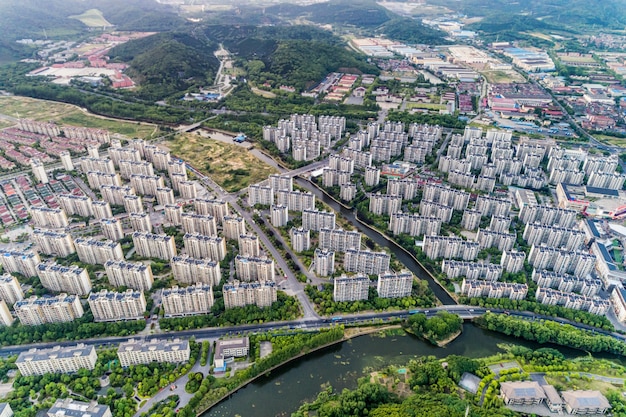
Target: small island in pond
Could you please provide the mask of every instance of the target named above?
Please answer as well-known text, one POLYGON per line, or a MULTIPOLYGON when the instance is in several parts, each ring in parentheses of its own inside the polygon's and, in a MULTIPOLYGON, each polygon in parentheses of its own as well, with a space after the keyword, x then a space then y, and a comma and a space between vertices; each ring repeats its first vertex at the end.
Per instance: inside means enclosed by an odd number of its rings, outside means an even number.
POLYGON ((458 315, 444 311, 440 311, 434 316, 429 318, 424 314, 412 314, 403 324, 403 328, 408 332, 428 341, 433 344, 441 347, 452 341, 461 334, 463 321, 458 315))

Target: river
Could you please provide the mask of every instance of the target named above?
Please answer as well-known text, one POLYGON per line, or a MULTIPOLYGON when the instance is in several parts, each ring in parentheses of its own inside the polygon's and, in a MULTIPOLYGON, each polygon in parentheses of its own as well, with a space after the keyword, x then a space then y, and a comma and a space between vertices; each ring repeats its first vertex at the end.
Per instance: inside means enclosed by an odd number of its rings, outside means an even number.
MULTIPOLYGON (((298 408, 303 402, 314 399, 323 384, 329 383, 337 390, 356 387, 357 379, 366 374, 366 368, 379 369, 390 364, 406 364, 410 359, 431 355, 439 358, 454 354, 477 358, 492 355, 501 351, 497 345, 503 343, 517 344, 535 349, 543 346, 537 344, 481 329, 471 324, 465 324, 463 334, 444 348, 437 348, 410 335, 382 337, 378 335, 361 336, 312 354, 295 361, 245 387, 207 412, 201 417, 265 417, 288 416, 298 408)), ((563 347, 553 346, 569 357, 582 356, 583 352, 563 347)))
POLYGON ((295 181, 297 185, 310 191, 316 195, 316 197, 322 201, 345 218, 356 228, 375 242, 381 246, 389 248, 395 255, 399 261, 415 274, 418 278, 426 281, 437 298, 445 305, 453 305, 458 303, 428 274, 426 270, 402 249, 397 243, 389 240, 379 233, 366 227, 356 220, 354 213, 348 210, 326 195, 310 183, 298 177, 295 181))

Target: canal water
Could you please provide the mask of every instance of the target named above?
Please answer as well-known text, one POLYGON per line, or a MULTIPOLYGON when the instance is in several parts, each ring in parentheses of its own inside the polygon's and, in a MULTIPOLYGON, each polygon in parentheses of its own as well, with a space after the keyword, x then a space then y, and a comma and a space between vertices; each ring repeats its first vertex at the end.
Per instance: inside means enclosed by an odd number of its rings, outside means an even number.
MULTIPOLYGON (((202 417, 264 417, 289 416, 303 403, 314 399, 321 390, 321 385, 329 383, 336 390, 356 388, 358 378, 367 374, 369 370, 376 370, 391 364, 404 365, 411 359, 431 355, 440 358, 454 354, 477 358, 492 355, 502 351, 497 345, 504 343, 521 345, 536 349, 542 345, 484 330, 470 324, 465 324, 461 336, 444 348, 438 348, 411 335, 393 336, 367 335, 358 337, 314 353, 290 363, 240 390, 229 398, 205 413, 202 417)), ((552 345, 568 357, 583 356, 584 352, 552 345)))
POLYGON ((395 255, 399 261, 415 274, 418 278, 426 281, 437 298, 445 305, 453 305, 457 302, 428 274, 426 270, 402 249, 399 245, 394 242, 389 240, 379 233, 363 225, 357 221, 353 212, 345 208, 326 195, 306 180, 298 178, 295 181, 297 185, 308 190, 315 194, 318 199, 322 201, 345 218, 362 233, 381 246, 389 248, 395 255))

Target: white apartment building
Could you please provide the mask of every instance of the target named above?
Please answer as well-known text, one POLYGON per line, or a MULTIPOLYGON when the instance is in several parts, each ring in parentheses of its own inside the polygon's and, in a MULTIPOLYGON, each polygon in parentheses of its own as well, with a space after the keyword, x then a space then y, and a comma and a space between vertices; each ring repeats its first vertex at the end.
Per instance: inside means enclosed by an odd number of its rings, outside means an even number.
POLYGON ((520 272, 523 268, 526 257, 525 253, 519 251, 513 250, 503 252, 500 265, 508 272, 515 273, 520 272))
POLYGON ((37 267, 37 274, 42 285, 46 288, 54 292, 64 292, 79 295, 87 295, 91 290, 92 284, 86 269, 73 265, 68 267, 52 262, 42 262, 37 267))
POLYGON ((33 175, 37 181, 43 184, 47 184, 49 181, 43 162, 37 158, 31 158, 30 163, 32 170, 33 175))
POLYGON ((314 259, 315 271, 318 276, 325 277, 333 275, 335 272, 335 252, 331 250, 327 249, 316 248, 314 254, 314 259))
POLYGON ((289 233, 291 242, 291 246, 294 251, 298 253, 305 251, 310 249, 311 245, 310 240, 310 230, 302 228, 291 228, 289 233))
POLYGON ((69 322, 74 320, 83 316, 84 311, 78 296, 62 293, 53 297, 45 297, 39 298, 35 296, 25 299, 19 301, 14 304, 14 310, 16 315, 22 324, 28 326, 49 323, 69 322))
POLYGON ((142 319, 146 311, 146 301, 143 292, 129 289, 121 293, 111 292, 104 289, 99 292, 89 294, 88 301, 89 305, 94 317, 94 322, 99 322, 129 320, 137 320, 142 319))
POLYGON ((525 284, 498 282, 494 281, 472 280, 464 278, 461 288, 461 294, 465 295, 470 298, 482 297, 493 298, 508 298, 514 300, 524 300, 528 291, 528 286, 525 284))
POLYGON ((180 282, 188 284, 199 283, 207 284, 213 286, 218 285, 222 277, 219 263, 206 259, 200 259, 192 258, 186 255, 175 256, 171 259, 170 264, 175 279, 180 282))
POLYGON ((592 172, 589 176, 587 183, 588 187, 593 187, 609 189, 614 190, 620 190, 624 188, 624 183, 626 180, 626 175, 621 174, 617 173, 606 173, 592 172))
POLYGON ((174 238, 165 234, 156 234, 144 232, 133 232, 132 237, 136 252, 139 256, 166 260, 170 259, 177 254, 174 238))
POLYGON ((429 201, 421 201, 420 206, 420 215, 426 217, 435 217, 440 218, 442 222, 450 222, 453 212, 453 208, 449 206, 429 201))
POLYGON ((426 235, 424 239, 424 244, 422 249, 429 259, 440 259, 438 258, 452 259, 456 258, 468 261, 476 259, 477 255, 480 250, 478 242, 466 241, 458 237, 440 236, 430 236, 426 235))
POLYGON ((389 215, 393 213, 401 211, 402 203, 402 199, 401 197, 384 194, 377 193, 375 194, 369 194, 369 211, 377 215, 389 215))
MULTIPOLYGON (((131 186, 127 186, 105 185, 107 184, 100 186, 100 190, 102 197, 102 199, 106 202, 113 205, 124 206, 124 196, 131 195, 135 195, 135 189, 131 186)), ((105 216, 95 216, 98 217, 112 217, 112 214, 108 214, 105 216)), ((95 212, 95 205, 94 210, 95 212)))
POLYGON ((369 275, 379 274, 389 270, 391 256, 384 252, 373 252, 368 250, 346 249, 344 257, 344 270, 347 272, 356 272, 369 275))
POLYGON ((194 209, 196 213, 204 215, 210 215, 214 216, 219 224, 224 217, 229 215, 229 208, 227 202, 217 199, 194 199, 194 209))
POLYGON ((351 201, 356 197, 357 189, 356 184, 355 184, 349 182, 340 184, 340 199, 344 201, 350 202, 351 201))
POLYGON ((243 282, 236 281, 226 284, 222 287, 222 291, 224 298, 225 309, 227 309, 249 305, 255 305, 261 308, 270 307, 277 299, 277 291, 276 284, 270 281, 252 282, 243 282))
MULTIPOLYGON (((156 196, 157 190, 158 188, 162 188, 165 186, 163 177, 156 175, 148 175, 134 174, 130 176, 130 184, 135 190, 137 194, 143 195, 156 196)), ((173 187, 175 191, 177 187, 173 187)))
POLYGON ((364 275, 349 276, 343 275, 334 279, 333 300, 336 302, 364 300, 368 299, 370 281, 368 277, 364 275))
POLYGON ((442 261, 441 270, 450 279, 454 279, 460 277, 464 277, 470 280, 498 281, 501 278, 504 268, 500 265, 483 262, 472 262, 449 260, 446 259, 442 261))
POLYGON ((564 248, 568 250, 576 250, 582 247, 586 239, 585 234, 582 230, 548 225, 544 225, 540 223, 527 223, 523 235, 523 237, 529 245, 539 245, 544 244, 551 247, 564 248))
POLYGON ((318 246, 322 249, 329 249, 338 252, 344 252, 348 249, 353 248, 357 249, 361 247, 361 233, 354 231, 346 231, 342 229, 333 229, 323 228, 319 230, 318 241, 318 246))
POLYGON ((401 298, 411 295, 413 280, 413 274, 407 270, 403 270, 398 273, 394 273, 390 271, 385 272, 378 275, 377 288, 378 296, 382 298, 401 298))
POLYGON ((275 273, 274 260, 267 258, 253 258, 237 255, 235 258, 235 263, 236 273, 239 280, 247 282, 254 281, 268 281, 275 282, 275 273))
POLYGON ((243 217, 226 215, 223 219, 223 232, 226 239, 231 240, 237 240, 239 236, 246 233, 246 226, 245 221, 243 217))
POLYGON ((76 215, 84 217, 88 217, 93 216, 92 201, 91 197, 85 196, 81 196, 70 194, 61 194, 57 196, 57 200, 61 207, 69 216, 76 215))
POLYGON ((589 297, 569 292, 565 292, 553 289, 538 287, 535 295, 537 302, 547 305, 556 305, 571 309, 585 311, 598 315, 605 315, 612 304, 608 301, 597 297, 589 297))
POLYGON ((626 322, 626 291, 622 288, 615 286, 612 291, 610 298, 611 304, 616 316, 620 322, 626 322))
MULTIPOLYGON (((67 151, 61 151, 59 154, 60 159, 62 164, 65 171, 69 172, 74 170, 74 165, 72 161, 71 154, 67 151)), ((2 413, 0 413, 0 417, 5 417, 7 416, 2 416, 2 413)))
POLYGON ((123 230, 122 226, 121 221, 116 218, 104 218, 100 220, 100 227, 103 235, 108 239, 112 241, 116 241, 120 240, 125 236, 123 230))
POLYGON ((156 197, 158 205, 164 206, 170 204, 175 204, 175 199, 174 194, 172 189, 168 187, 161 187, 156 189, 156 197))
POLYGON ((149 214, 144 212, 140 213, 132 213, 132 211, 129 215, 130 224, 133 231, 140 232, 152 232, 152 226, 150 216, 149 214))
POLYGON ((186 180, 178 182, 178 190, 181 198, 188 200, 192 200, 197 198, 198 192, 195 181, 186 180))
POLYGON ((534 205, 526 205, 520 209, 519 218, 523 223, 537 223, 559 227, 572 228, 576 222, 576 217, 578 212, 574 210, 548 206, 534 205))
POLYGON ((216 236, 206 236, 206 235, 186 233, 183 238, 185 251, 190 256, 196 258, 207 258, 218 262, 224 259, 226 255, 226 239, 216 236))
POLYGON ((289 211, 302 211, 306 209, 315 209, 315 195, 309 192, 293 191, 280 190, 276 192, 276 203, 279 205, 283 205, 287 206, 289 211))
POLYGON ((380 169, 375 167, 376 166, 366 166, 365 169, 365 184, 370 187, 376 186, 380 183, 380 179, 381 171, 380 169))
POLYGON ((293 179, 290 175, 271 174, 268 179, 270 187, 274 190, 284 190, 293 191, 293 179))
POLYGON ((111 218, 113 217, 112 211, 110 205, 109 201, 92 201, 92 208, 93 214, 96 219, 111 218))
POLYGON ((48 255, 53 255, 59 257, 65 257, 76 252, 71 235, 68 233, 36 228, 31 236, 33 243, 35 243, 39 252, 48 255))
POLYGON ((86 157, 81 157, 79 161, 80 168, 83 173, 94 172, 101 172, 111 174, 115 174, 116 172, 115 167, 112 160, 108 158, 103 158, 88 156, 86 157))
POLYGON ((430 216, 425 216, 408 213, 397 212, 391 214, 388 229, 395 235, 405 233, 411 236, 433 235, 437 235, 440 233, 442 221, 441 218, 430 216))
POLYGON ((183 210, 182 206, 175 204, 168 204, 164 206, 165 220, 170 224, 178 226, 182 225, 182 220, 183 210))
POLYGON ((265 186, 257 184, 248 186, 248 202, 251 207, 257 204, 264 205, 270 205, 274 203, 274 189, 270 186, 265 186))
POLYGON ((154 362, 163 363, 163 362, 172 363, 185 363, 189 361, 190 355, 189 340, 174 339, 170 341, 165 341, 154 339, 148 341, 131 339, 129 341, 120 343, 117 353, 120 363, 122 367, 127 367, 132 365, 147 364, 154 362))
POLYGON ((208 284, 196 283, 197 284, 181 288, 177 286, 163 290, 161 294, 162 298, 162 303, 165 313, 165 317, 185 316, 189 315, 208 314, 214 304, 214 300, 212 286, 208 284))
POLYGON ((497 232, 487 229, 480 229, 480 227, 476 236, 476 241, 479 243, 481 251, 483 249, 494 247, 501 251, 508 251, 512 249, 516 241, 516 235, 512 233, 503 233, 497 232))
POLYGON ((122 260, 124 257, 120 243, 109 240, 102 240, 100 241, 93 238, 76 238, 74 241, 74 245, 80 261, 89 264, 104 264, 110 260, 122 260))
POLYGON ((203 215, 190 212, 183 212, 181 218, 183 231, 186 233, 196 233, 208 236, 217 235, 217 223, 215 217, 211 215, 203 215))
POLYGON ((314 209, 305 209, 302 213, 302 229, 309 230, 318 231, 323 228, 334 229, 336 222, 336 216, 334 212, 322 211, 314 209))
POLYGON ((140 151, 137 149, 129 147, 125 147, 113 148, 113 147, 109 149, 109 156, 117 168, 120 164, 120 161, 124 160, 127 161, 134 161, 139 162, 142 160, 140 151))
POLYGON ((41 261, 39 254, 37 252, 29 251, 22 251, 14 250, 12 251, 6 251, 0 255, 0 263, 3 267, 5 272, 14 273, 19 273, 27 277, 37 276, 37 266, 41 261))
POLYGON ((153 275, 150 264, 145 264, 141 262, 137 262, 135 263, 122 260, 118 261, 110 260, 103 264, 110 284, 116 287, 124 286, 130 288, 141 291, 146 291, 150 290, 154 281, 153 275))
POLYGON ((511 208, 511 202, 507 200, 481 195, 477 199, 475 209, 476 210, 481 212, 483 216, 508 216, 511 208))
POLYGON ((259 238, 255 235, 243 234, 239 236, 238 241, 239 255, 246 257, 256 257, 260 256, 260 249, 259 238))
POLYGON ((48 228, 66 228, 69 224, 65 211, 59 208, 51 208, 44 206, 31 206, 30 211, 30 215, 34 225, 37 227, 48 228))
POLYGON ((122 198, 123 203, 126 213, 140 213, 144 212, 144 208, 143 201, 142 197, 135 195, 127 195, 122 198))
POLYGON ((121 160, 119 164, 119 168, 120 176, 125 179, 129 180, 131 176, 136 174, 141 175, 154 176, 154 168, 151 162, 145 161, 137 161, 121 160))
POLYGON ((467 230, 476 230, 479 226, 481 221, 482 213, 476 210, 466 209, 465 211, 464 209, 461 223, 461 227, 467 230))
POLYGON ((271 205, 270 212, 271 210, 271 222, 274 227, 282 227, 286 226, 289 220, 288 211, 287 206, 279 205, 271 205))
POLYGON ((8 304, 12 305, 16 302, 21 300, 24 298, 24 294, 19 282, 15 277, 7 273, 0 275, 0 300, 4 301, 8 304))
POLYGON ((97 171, 88 171, 87 174, 88 184, 91 189, 96 190, 100 190, 104 185, 121 187, 122 185, 121 177, 116 173, 109 173, 97 171))
POLYGON ((81 343, 75 346, 70 346, 64 347, 58 346, 48 349, 38 349, 34 348, 20 353, 15 363, 22 376, 29 376, 62 373, 74 373, 81 369, 93 370, 97 359, 97 355, 94 347, 85 345, 81 343))
POLYGON ((559 273, 569 273, 578 277, 584 277, 589 274, 594 270, 597 259, 595 255, 579 251, 569 251, 543 246, 539 246, 533 245, 528 256, 528 263, 537 269, 549 269, 559 273))
POLYGON ((0 300, 0 326, 10 326, 14 323, 15 319, 11 313, 7 304, 4 300, 0 300))
POLYGON ((469 193, 446 186, 438 184, 429 183, 424 186, 423 196, 422 200, 429 201, 452 207, 455 210, 461 211, 466 209, 469 203, 470 197, 470 193, 469 193))

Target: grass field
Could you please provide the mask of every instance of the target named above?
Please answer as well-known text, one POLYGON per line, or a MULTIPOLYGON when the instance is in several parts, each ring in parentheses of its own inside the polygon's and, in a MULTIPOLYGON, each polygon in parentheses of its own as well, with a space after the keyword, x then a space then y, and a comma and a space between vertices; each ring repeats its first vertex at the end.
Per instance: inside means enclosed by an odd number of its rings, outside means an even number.
POLYGON ((89 27, 96 27, 113 26, 104 17, 101 11, 97 9, 91 9, 86 11, 80 15, 69 16, 69 18, 79 20, 84 24, 89 27))
POLYGON ((502 83, 525 82, 524 78, 516 72, 512 70, 508 71, 498 70, 492 71, 482 71, 481 74, 486 78, 488 82, 493 84, 502 83))
MULTIPOLYGON (((84 112, 79 107, 67 104, 15 96, 3 97, 0 97, 0 114, 18 118, 27 118, 40 121, 54 121, 60 124, 65 124, 77 126, 106 129, 113 133, 117 133, 131 137, 147 139, 158 136, 158 130, 155 125, 142 123, 119 121, 101 117, 84 112)), ((5 121, 0 118, 0 127, 7 127, 5 121)))
POLYGON ((412 109, 416 108, 420 109, 441 110, 445 110, 446 108, 447 107, 443 104, 427 103, 418 103, 420 102, 413 103, 409 102, 408 104, 407 102, 407 109, 412 109))
POLYGON ((265 98, 275 98, 276 96, 276 94, 272 92, 259 89, 260 88, 252 87, 251 90, 254 94, 258 95, 265 98))
POLYGON ((597 390, 603 392, 605 392, 611 389, 616 389, 616 386, 612 385, 611 383, 602 381, 594 380, 586 380, 582 378, 571 376, 567 380, 565 376, 546 376, 546 381, 553 385, 558 385, 562 387, 566 387, 571 389, 586 390, 597 390))
POLYGON ((267 165, 240 146, 214 140, 191 134, 180 134, 172 141, 166 143, 173 154, 188 161, 196 168, 209 176, 227 191, 232 192, 240 190, 250 185, 266 179, 270 174, 279 172, 274 168, 267 165))
POLYGON ((621 138, 613 136, 607 135, 597 134, 593 134, 593 135, 597 140, 607 144, 610 145, 622 148, 626 148, 626 138, 621 138))

